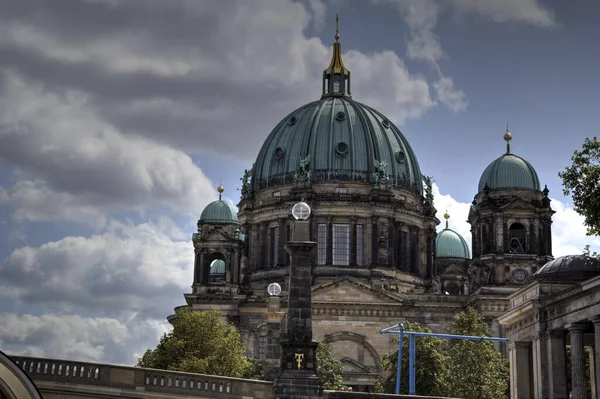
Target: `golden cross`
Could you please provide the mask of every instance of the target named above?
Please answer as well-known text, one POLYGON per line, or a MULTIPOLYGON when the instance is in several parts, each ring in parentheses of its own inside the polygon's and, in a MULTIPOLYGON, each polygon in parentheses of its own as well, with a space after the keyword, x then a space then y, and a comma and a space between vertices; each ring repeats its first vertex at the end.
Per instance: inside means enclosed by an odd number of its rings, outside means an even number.
POLYGON ((302 362, 304 358, 304 354, 300 353, 295 353, 295 359, 297 363, 297 368, 299 369, 301 368, 302 362))

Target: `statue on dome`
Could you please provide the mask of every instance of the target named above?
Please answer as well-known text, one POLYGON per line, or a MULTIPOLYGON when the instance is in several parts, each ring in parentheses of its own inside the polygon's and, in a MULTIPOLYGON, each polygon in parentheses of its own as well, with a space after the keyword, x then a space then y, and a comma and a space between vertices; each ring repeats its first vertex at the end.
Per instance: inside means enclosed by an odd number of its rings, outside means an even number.
POLYGON ((242 181, 242 187, 241 191, 242 195, 245 195, 250 193, 251 189, 251 177, 253 169, 254 168, 249 169, 251 170, 245 169, 243 176, 239 179, 242 181))
POLYGON ((423 176, 423 180, 426 186, 425 190, 426 196, 426 198, 431 199, 433 199, 432 189, 432 185, 434 181, 435 182, 431 176, 423 176))
POLYGON ((385 186, 387 189, 391 184, 390 178, 386 172, 387 166, 388 166, 386 162, 380 162, 374 158, 374 167, 375 171, 373 174, 374 182, 376 186, 379 185, 385 186))
POLYGON ((294 184, 302 182, 310 182, 311 174, 309 170, 309 166, 311 158, 310 154, 300 160, 298 171, 294 174, 294 184))

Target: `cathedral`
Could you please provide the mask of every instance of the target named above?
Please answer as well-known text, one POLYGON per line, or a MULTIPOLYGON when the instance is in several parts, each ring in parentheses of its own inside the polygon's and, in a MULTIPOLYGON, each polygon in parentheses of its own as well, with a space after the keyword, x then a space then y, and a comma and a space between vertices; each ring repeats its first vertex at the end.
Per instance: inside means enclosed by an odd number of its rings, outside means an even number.
MULTIPOLYGON (((551 226, 553 213, 547 187, 543 188, 531 163, 511 151, 511 134, 507 131, 498 144, 498 158, 485 165, 468 215, 452 215, 469 219, 472 235, 471 252, 464 238, 451 228, 451 216, 446 211, 443 222, 436 218, 431 181, 421 170, 416 155, 404 134, 383 114, 351 97, 352 74, 343 61, 337 31, 331 61, 322 74, 322 97, 291 112, 269 133, 252 166, 241 178, 241 197, 237 208, 220 198, 224 187, 218 187, 219 197, 202 211, 193 239, 195 258, 192 292, 184 294, 188 307, 194 310, 218 309, 238 327, 247 346, 248 357, 264 359, 275 367, 279 363, 279 328, 286 309, 289 257, 286 251, 293 221, 291 207, 302 200, 311 206, 310 229, 311 241, 318 243, 312 266, 313 331, 315 340, 331 343, 336 357, 344 364, 344 382, 359 391, 372 391, 381 371, 381 357, 396 350, 390 335, 380 334, 379 330, 404 320, 416 321, 439 333, 446 332, 455 315, 469 306, 480 311, 494 336, 507 336, 498 319, 509 310, 509 296, 523 286, 542 266, 552 260, 551 226), (270 283, 279 283, 282 292, 267 292, 270 283)), ((506 353, 505 343, 499 348, 506 353)))

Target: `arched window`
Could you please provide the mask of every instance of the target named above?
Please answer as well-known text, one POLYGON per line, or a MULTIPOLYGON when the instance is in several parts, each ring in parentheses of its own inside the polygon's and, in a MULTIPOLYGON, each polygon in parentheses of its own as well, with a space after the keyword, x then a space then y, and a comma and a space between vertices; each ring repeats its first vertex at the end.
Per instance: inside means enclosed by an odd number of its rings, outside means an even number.
POLYGON ((220 259, 215 259, 210 263, 209 280, 210 283, 217 283, 225 281, 226 265, 224 260, 220 259))
POLYGON ((509 253, 526 253, 526 229, 522 224, 518 223, 512 223, 509 229, 509 253))

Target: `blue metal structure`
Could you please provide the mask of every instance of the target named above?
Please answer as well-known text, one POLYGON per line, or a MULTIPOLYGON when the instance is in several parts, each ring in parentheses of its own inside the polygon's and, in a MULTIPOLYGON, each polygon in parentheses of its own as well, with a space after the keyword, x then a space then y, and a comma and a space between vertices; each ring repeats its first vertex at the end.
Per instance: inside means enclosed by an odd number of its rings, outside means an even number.
POLYGON ((420 336, 426 336, 444 339, 459 339, 481 341, 485 341, 508 342, 508 338, 492 337, 485 337, 458 335, 405 331, 402 323, 379 330, 381 334, 392 334, 399 335, 398 359, 397 366, 396 394, 400 394, 402 355, 403 357, 403 340, 405 335, 408 335, 409 339, 409 395, 415 395, 416 393, 415 375, 416 363, 415 337, 420 336))

